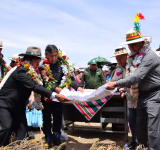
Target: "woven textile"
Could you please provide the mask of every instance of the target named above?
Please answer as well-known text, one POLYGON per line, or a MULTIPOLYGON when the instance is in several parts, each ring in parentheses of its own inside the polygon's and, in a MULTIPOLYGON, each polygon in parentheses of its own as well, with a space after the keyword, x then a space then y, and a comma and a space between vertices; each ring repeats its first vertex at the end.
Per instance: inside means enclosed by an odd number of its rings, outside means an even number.
POLYGON ((84 115, 84 116, 89 122, 94 116, 106 103, 115 95, 120 95, 116 93, 114 93, 114 95, 113 95, 109 95, 105 97, 95 101, 80 103, 74 103, 73 105, 78 109, 80 113, 84 115))

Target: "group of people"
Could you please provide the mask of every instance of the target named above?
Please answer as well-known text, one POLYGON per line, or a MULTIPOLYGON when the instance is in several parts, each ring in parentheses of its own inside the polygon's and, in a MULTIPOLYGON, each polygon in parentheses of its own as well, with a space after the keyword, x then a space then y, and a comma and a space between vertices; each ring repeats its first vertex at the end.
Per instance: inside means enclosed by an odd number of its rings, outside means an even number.
MULTIPOLYGON (((151 41, 149 41, 151 37, 142 35, 138 21, 144 18, 139 12, 134 19, 135 26, 129 30, 129 31, 126 35, 126 41, 120 45, 128 45, 130 52, 128 52, 126 48, 121 46, 115 49, 115 55, 117 62, 116 68, 111 66, 111 70, 107 81, 101 69, 97 67, 97 62, 93 60, 90 62, 89 67, 84 70, 83 75, 75 67, 75 74, 69 74, 68 69, 66 73, 65 63, 67 60, 66 56, 62 56, 65 60, 63 64, 59 59, 58 55, 62 55, 55 45, 47 45, 45 50, 46 60, 42 62, 44 68, 38 69, 41 58, 41 50, 37 47, 28 47, 26 53, 19 54, 18 59, 12 59, 11 65, 12 69, 6 66, 1 52, 3 47, 0 40, 0 77, 3 79, 0 85, 0 146, 9 144, 10 135, 14 130, 17 140, 22 140, 28 136, 26 114, 26 105, 30 102, 26 102, 31 95, 31 92, 35 92, 34 97, 39 97, 39 93, 41 95, 41 99, 44 109, 42 110, 43 116, 43 131, 45 135, 46 142, 47 142, 50 149, 54 145, 60 145, 61 143, 60 139, 63 107, 63 103, 58 103, 51 100, 55 98, 60 102, 65 102, 70 100, 63 95, 59 94, 62 90, 64 85, 71 90, 72 89, 83 92, 83 88, 90 89, 97 89, 107 82, 106 90, 113 90, 116 86, 122 97, 128 100, 129 114, 129 123, 132 135, 132 142, 128 147, 129 149, 136 148, 137 145, 141 144, 145 147, 149 147, 149 150, 160 150, 160 85, 159 87, 160 79, 160 60, 156 53, 152 51, 150 45, 151 41), (51 123, 51 113, 53 116, 53 127, 51 123), (40 69, 40 73, 36 72, 40 69), (41 76, 42 82, 39 79, 41 76), (20 60, 19 57, 23 57, 20 60)), ((67 149, 64 145, 61 149, 67 149)))
MULTIPOLYGON (((130 149, 135 149, 139 145, 143 145, 143 147, 147 147, 151 150, 159 150, 160 148, 160 113, 160 89, 159 85, 160 79, 160 61, 159 57, 156 53, 152 51, 150 46, 151 42, 151 36, 143 36, 141 31, 140 26, 138 21, 143 19, 144 17, 140 12, 134 19, 134 27, 130 29, 126 35, 126 42, 122 43, 118 48, 115 49, 115 55, 111 57, 116 57, 117 65, 114 63, 111 64, 109 70, 104 70, 104 74, 108 84, 106 88, 108 90, 113 90, 116 86, 122 97, 126 99, 128 104, 129 112, 129 124, 132 135, 132 141, 129 145, 125 145, 125 148, 130 149), (126 48, 121 45, 128 45, 130 52, 128 52, 126 48), (135 18, 139 18, 137 21, 135 18)), ((86 88, 94 88, 96 89, 100 86, 104 84, 103 79, 102 71, 98 69, 95 62, 90 62, 89 68, 86 68, 83 74, 80 85, 83 86, 84 82, 86 88), (96 69, 98 71, 92 71, 96 69), (93 79, 92 77, 96 77, 93 79)), ((160 49, 157 49, 158 52, 160 49)))
MULTIPOLYGON (((127 99, 128 103, 129 111, 129 123, 132 135, 132 141, 128 148, 136 148, 137 144, 141 144, 145 147, 147 147, 151 150, 160 150, 160 85, 159 87, 160 79, 160 60, 156 53, 152 51, 150 46, 151 40, 151 36, 143 36, 139 25, 138 21, 135 21, 135 27, 129 30, 129 31, 126 35, 126 41, 120 45, 127 45, 130 51, 129 55, 125 47, 118 47, 115 51, 115 56, 118 63, 113 77, 111 81, 108 81, 108 86, 105 88, 108 90, 112 90, 116 87, 118 88, 122 97, 127 99)), ((139 19, 143 18, 141 14, 136 14, 139 19)))
MULTIPOLYGON (((12 57, 11 64, 8 68, 4 62, 3 58, 1 58, 1 63, 3 63, 2 68, 4 67, 9 72, 4 76, 3 72, 1 77, 3 78, 0 88, 0 146, 9 144, 9 140, 12 132, 14 131, 16 135, 16 140, 23 140, 27 135, 28 137, 26 114, 26 105, 28 100, 30 96, 32 91, 36 93, 41 95, 41 100, 43 104, 44 109, 42 110, 43 114, 43 131, 45 135, 46 140, 47 144, 48 142, 49 148, 54 146, 52 145, 60 145, 61 143, 60 137, 62 120, 63 105, 62 103, 54 102, 50 101, 50 103, 47 102, 44 97, 50 99, 56 98, 60 102, 64 102, 69 100, 64 95, 58 94, 63 90, 59 86, 64 75, 63 70, 61 67, 61 63, 58 59, 58 48, 54 45, 47 45, 45 51, 46 57, 50 66, 51 73, 49 79, 53 77, 57 84, 51 84, 51 89, 49 90, 45 87, 45 80, 41 81, 44 83, 43 86, 38 80, 39 76, 35 76, 39 73, 35 72, 38 70, 41 59, 41 52, 40 48, 36 47, 28 47, 26 53, 19 54, 22 58, 20 59, 12 57), (51 122, 51 113, 53 116, 53 128, 51 122), (12 70, 10 67, 13 67, 12 70)), ((72 83, 72 87, 76 90, 83 92, 83 89, 79 85, 74 77, 71 77, 72 83)), ((1 43, 1 51, 2 49, 2 41, 1 43)), ((64 145, 61 149, 65 149, 64 145)))
MULTIPOLYGON (((1 109, 0 118, 0 146, 9 144, 10 134, 15 131, 16 136, 16 140, 22 140, 28 136, 27 124, 33 126, 37 127, 42 125, 42 119, 43 121, 43 131, 45 135, 46 143, 48 144, 48 148, 61 144, 60 135, 61 135, 62 123, 63 103, 53 102, 49 102, 45 100, 44 96, 50 98, 56 97, 60 102, 64 102, 69 100, 61 94, 55 94, 61 92, 62 88, 59 87, 63 78, 64 74, 61 61, 57 58, 59 53, 58 48, 54 45, 47 45, 45 51, 46 59, 49 64, 50 70, 55 81, 56 81, 56 85, 50 83, 52 87, 50 92, 49 90, 44 88, 45 84, 44 82, 43 87, 34 82, 31 76, 31 80, 27 75, 28 74, 25 65, 21 65, 22 62, 19 60, 23 60, 27 63, 36 71, 40 68, 39 65, 41 61, 41 52, 40 48, 36 47, 28 47, 26 53, 18 54, 20 55, 15 54, 9 58, 11 61, 10 66, 7 67, 6 64, 1 65, 1 67, 5 67, 7 74, 2 73, 3 76, 1 76, 3 79, 1 83, 0 97, 0 111, 1 109), (41 94, 41 101, 43 105, 44 109, 41 111, 37 111, 33 106, 34 98, 33 92, 41 94), (35 111, 31 114, 30 110, 34 110, 35 111), (52 117, 53 115, 53 126, 52 123, 52 117), (33 120, 36 124, 32 124, 33 120), (37 115, 32 114, 37 112, 37 115), (25 109, 27 105, 27 110, 25 109)), ((85 71, 75 68, 74 72, 71 77, 72 82, 72 86, 68 86, 70 90, 75 90, 83 92, 84 87, 90 89, 96 89, 105 83, 105 79, 101 70, 96 67, 96 61, 90 63, 90 65, 85 71)), ((65 144, 61 149, 66 149, 65 144)), ((3 57, 1 62, 5 63, 4 62, 3 57)), ((1 46, 2 48, 2 41, 1 46)))

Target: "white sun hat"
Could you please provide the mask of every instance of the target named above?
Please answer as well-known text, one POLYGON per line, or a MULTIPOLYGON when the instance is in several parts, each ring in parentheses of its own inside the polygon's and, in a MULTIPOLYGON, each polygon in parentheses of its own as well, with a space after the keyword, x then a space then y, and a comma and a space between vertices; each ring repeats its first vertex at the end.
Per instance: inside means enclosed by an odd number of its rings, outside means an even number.
POLYGON ((144 41, 146 42, 143 44, 147 45, 149 43, 146 41, 150 39, 150 43, 152 39, 151 36, 143 36, 140 28, 139 22, 140 20, 144 20, 145 19, 143 15, 140 13, 136 13, 134 18, 133 20, 134 24, 134 28, 131 28, 126 35, 126 41, 120 44, 121 45, 126 45, 139 42, 144 41))
POLYGON ((126 42, 121 43, 120 45, 127 45, 133 43, 135 43, 147 40, 147 42, 150 38, 151 40, 151 36, 142 36, 142 34, 140 30, 136 31, 136 29, 135 28, 131 28, 126 35, 126 42))
POLYGON ((3 43, 0 39, 0 48, 5 49, 7 49, 3 47, 3 43))
POLYGON ((105 64, 102 69, 104 71, 109 71, 109 69, 105 64))
POLYGON ((79 67, 75 67, 75 72, 80 70, 79 67))
POLYGON ((19 58, 18 54, 13 54, 12 57, 9 57, 9 60, 16 61, 17 58, 19 58))

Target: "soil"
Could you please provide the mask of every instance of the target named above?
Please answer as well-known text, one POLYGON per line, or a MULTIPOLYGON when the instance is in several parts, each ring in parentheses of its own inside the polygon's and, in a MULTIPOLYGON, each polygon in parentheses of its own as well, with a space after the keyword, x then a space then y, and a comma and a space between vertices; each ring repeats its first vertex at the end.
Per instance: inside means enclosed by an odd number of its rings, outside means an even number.
MULTIPOLYGON (((127 142, 127 134, 117 133, 112 133, 100 132, 100 124, 96 123, 88 123, 76 122, 74 125, 74 131, 72 125, 71 125, 67 128, 69 129, 64 131, 68 136, 68 140, 66 143, 67 150, 89 150, 92 145, 95 141, 100 141, 100 145, 113 145, 120 146, 122 150, 123 148, 123 147, 127 142)), ((40 132, 35 132, 35 133, 36 140, 40 140, 39 139, 40 132)), ((132 134, 128 133, 129 137, 129 143, 131 140, 131 135, 132 134)), ((110 124, 106 127, 110 128, 110 124)), ((43 136, 44 138, 44 135, 43 136)))
MULTIPOLYGON (((73 131, 73 127, 71 124, 68 128, 68 130, 64 130, 65 134, 66 132, 68 136, 68 140, 67 141, 63 141, 63 144, 66 144, 66 150, 95 150, 99 149, 108 150, 122 150, 124 146, 127 142, 127 134, 117 133, 111 133, 101 132, 100 129, 100 123, 89 123, 79 122, 75 122, 74 125, 74 129, 73 131), (98 146, 94 143, 97 141, 99 141, 98 146), (97 148, 100 146, 101 146, 101 148, 97 148), (94 147, 92 146, 93 144, 94 146, 94 147)), ((42 131, 41 129, 41 132, 38 128, 39 131, 29 131, 29 134, 35 136, 35 138, 28 143, 26 138, 25 140, 21 141, 22 144, 14 145, 16 146, 13 145, 15 140, 15 136, 14 134, 11 138, 11 144, 14 146, 8 145, 10 148, 11 149, 21 150, 24 146, 26 147, 22 149, 24 149, 28 150, 32 148, 33 149, 43 149, 43 150, 48 148, 48 146, 45 142, 45 137, 42 131)), ((110 130, 112 129, 112 125, 110 124, 109 123, 105 129, 110 130)), ((54 147, 50 150, 59 150, 60 147, 56 148, 57 147, 54 147)), ((131 140, 131 133, 128 133, 129 139, 129 143, 131 140)), ((3 150, 7 148, 0 147, 0 150, 3 150)))

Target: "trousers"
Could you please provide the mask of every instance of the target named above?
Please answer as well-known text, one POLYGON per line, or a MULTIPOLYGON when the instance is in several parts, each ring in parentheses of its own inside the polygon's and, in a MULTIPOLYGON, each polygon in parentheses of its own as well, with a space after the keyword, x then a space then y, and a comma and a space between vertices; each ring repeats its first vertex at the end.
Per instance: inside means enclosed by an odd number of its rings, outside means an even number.
POLYGON ((149 150, 160 150, 160 91, 156 91, 154 92, 142 95, 140 93, 138 100, 137 108, 136 115, 137 113, 136 128, 136 133, 139 144, 144 144, 142 145, 147 146, 147 142, 148 140, 148 144, 149 150))
POLYGON ((46 140, 47 144, 49 142, 53 142, 53 140, 60 140, 61 131, 62 125, 62 119, 63 107, 63 103, 57 102, 50 102, 52 103, 43 102, 44 108, 42 111, 43 115, 43 131, 45 135, 46 140), (51 113, 53 116, 53 127, 51 122, 52 121, 51 117, 51 113), (53 135, 52 133, 53 131, 53 135))
POLYGON ((131 130, 132 136, 132 141, 136 141, 137 140, 136 137, 136 109, 132 108, 129 108, 129 125, 131 130))
POLYGON ((9 144, 9 142, 12 131, 14 131, 16 135, 16 140, 23 140, 27 135, 28 137, 27 126, 27 122, 25 113, 25 109, 21 111, 17 114, 15 114, 11 113, 8 109, 4 108, 0 108, 0 146, 5 146, 9 144))

